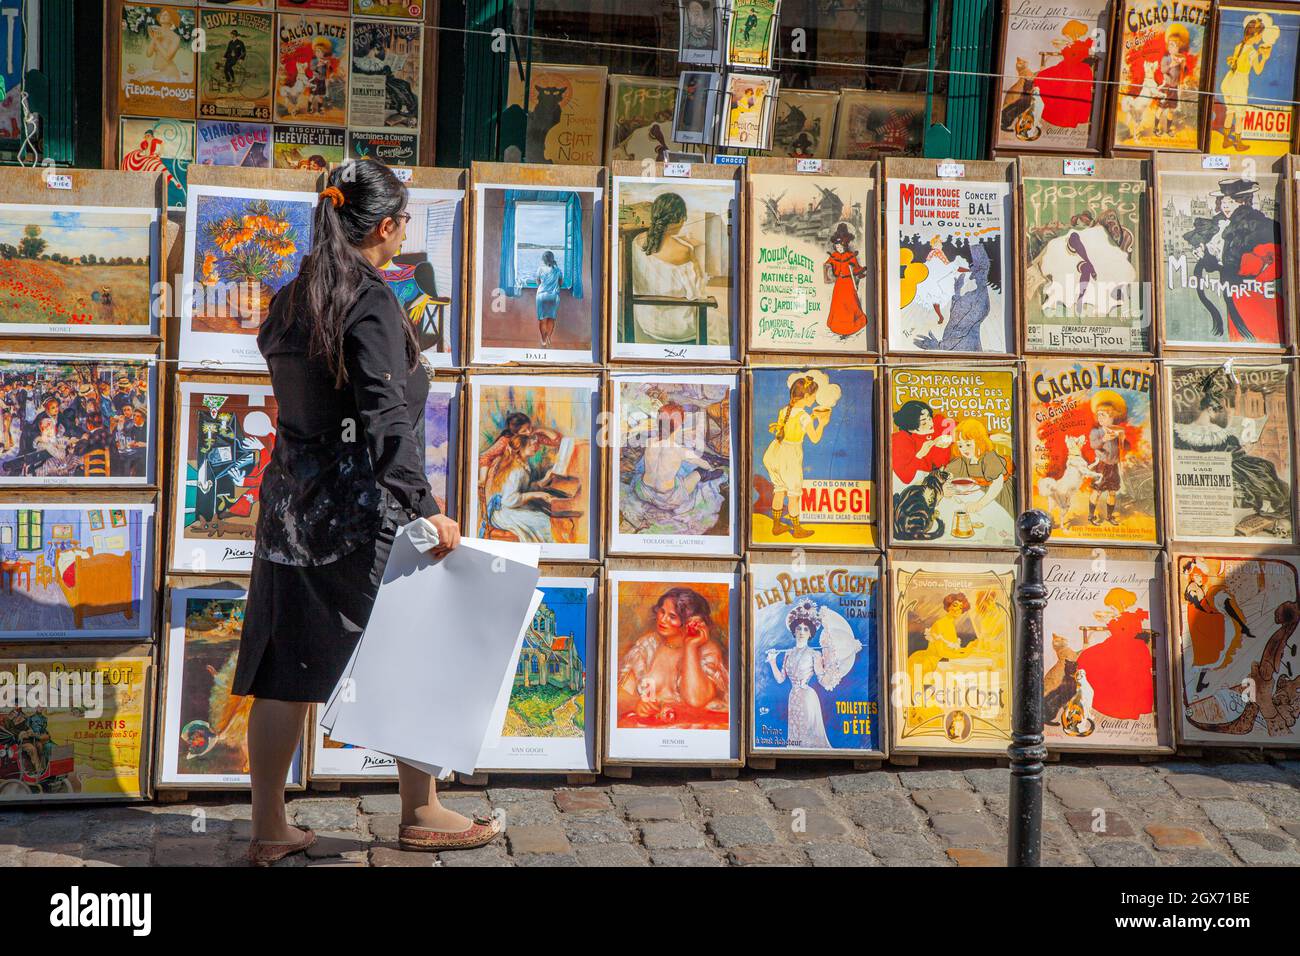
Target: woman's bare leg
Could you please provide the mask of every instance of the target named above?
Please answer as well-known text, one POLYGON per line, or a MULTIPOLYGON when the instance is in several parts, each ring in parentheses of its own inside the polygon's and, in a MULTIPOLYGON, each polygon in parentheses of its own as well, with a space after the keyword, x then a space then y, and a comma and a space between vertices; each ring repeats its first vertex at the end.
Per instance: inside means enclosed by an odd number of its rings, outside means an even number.
POLYGON ((437 830, 458 831, 469 827, 473 821, 463 815, 441 806, 436 793, 436 779, 429 774, 397 759, 401 805, 400 825, 425 827, 437 830))
POLYGON ((252 790, 252 836, 254 840, 278 842, 297 839, 302 831, 287 824, 284 799, 285 783, 292 759, 302 737, 302 730, 309 704, 258 698, 252 704, 248 727, 248 744, 252 790))

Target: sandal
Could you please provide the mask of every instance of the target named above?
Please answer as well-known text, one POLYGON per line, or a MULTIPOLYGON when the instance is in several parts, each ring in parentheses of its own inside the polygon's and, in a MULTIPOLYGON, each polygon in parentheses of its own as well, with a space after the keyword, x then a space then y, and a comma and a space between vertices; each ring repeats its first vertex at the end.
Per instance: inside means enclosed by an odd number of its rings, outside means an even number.
POLYGON ((487 844, 497 837, 504 828, 499 819, 475 815, 467 828, 457 831, 438 830, 414 825, 403 825, 399 827, 399 850, 419 852, 435 852, 476 848, 487 844))
POLYGON ((316 842, 317 836, 312 829, 304 829, 302 837, 298 840, 284 841, 267 841, 251 840, 247 852, 247 860, 251 865, 267 867, 297 852, 305 851, 316 842))

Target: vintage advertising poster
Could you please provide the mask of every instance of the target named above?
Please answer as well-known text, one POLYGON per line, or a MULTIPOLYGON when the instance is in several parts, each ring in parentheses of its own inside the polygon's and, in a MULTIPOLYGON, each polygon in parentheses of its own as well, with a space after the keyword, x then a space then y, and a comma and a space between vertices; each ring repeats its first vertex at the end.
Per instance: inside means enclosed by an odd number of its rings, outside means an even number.
POLYGON ((892 506, 891 540, 894 545, 937 544, 950 548, 1015 547, 1014 523, 1018 513, 1013 369, 900 368, 891 371, 889 382, 890 457, 892 506))
POLYGON ((195 124, 191 121, 166 118, 148 119, 122 116, 119 121, 119 168, 125 171, 142 171, 162 174, 166 182, 166 199, 168 208, 184 208, 186 204, 186 184, 188 168, 195 157, 195 124))
POLYGON ((77 800, 140 799, 145 795, 150 736, 149 712, 152 669, 149 657, 105 657, 80 658, 23 657, 0 660, 0 802, 77 800))
POLYGON ((0 203, 0 329, 7 335, 66 333, 90 336, 134 335, 143 336, 157 333, 157 312, 152 285, 158 270, 153 258, 159 243, 159 212, 156 208, 19 204, 0 203))
POLYGON ((515 69, 509 71, 509 104, 502 117, 503 158, 508 162, 589 166, 601 165, 603 161, 607 69, 603 66, 570 66, 532 63, 526 96, 523 80, 515 69))
POLYGON ((276 125, 273 131, 273 167, 279 169, 298 169, 324 172, 332 165, 342 163, 345 157, 345 130, 305 125, 276 125))
POLYGON ((355 19, 352 23, 352 58, 350 71, 349 126, 362 128, 419 130, 423 28, 420 24, 355 19))
POLYGON ((525 633, 500 736, 494 745, 485 745, 476 762, 481 770, 594 771, 596 764, 596 720, 599 680, 596 666, 597 634, 599 613, 595 577, 541 576, 537 585, 544 597, 525 633))
POLYGON ((1014 0, 1008 8, 1004 27, 995 147, 1007 149, 1054 149, 1088 152, 1100 148, 1100 119, 1105 100, 1096 83, 1106 75, 1112 0, 1075 0, 1045 9, 1031 0, 1014 0))
POLYGON ((396 758, 365 747, 345 743, 334 739, 312 718, 312 755, 310 779, 314 781, 330 779, 396 781, 398 777, 396 758))
POLYGON ((878 328, 876 270, 878 190, 870 175, 823 176, 797 172, 782 174, 750 171, 750 313, 749 347, 751 351, 860 353, 875 350, 878 328))
POLYGON ((721 27, 728 0, 677 0, 679 15, 679 38, 678 59, 682 63, 700 66, 718 65, 722 58, 721 27))
POLYGON ((797 158, 830 158, 840 93, 836 92, 794 90, 786 88, 779 92, 774 117, 771 147, 764 154, 771 156, 797 158))
POLYGON ((723 148, 735 148, 765 150, 770 147, 772 117, 774 113, 779 90, 779 82, 775 77, 761 74, 731 73, 726 75, 721 105, 725 110, 718 145, 723 148))
POLYGON ((439 380, 431 377, 424 412, 424 469, 440 513, 454 515, 459 512, 457 491, 459 464, 459 384, 453 380, 439 380))
POLYGON ((202 9, 201 24, 205 34, 205 41, 198 60, 199 117, 205 119, 223 119, 269 121, 272 115, 273 52, 275 48, 273 15, 233 9, 220 10, 202 9))
POLYGON ((609 551, 613 552, 685 555, 731 555, 737 552, 734 487, 736 388, 735 375, 658 375, 616 374, 611 377, 612 406, 610 426, 613 432, 609 551))
POLYGON ((612 570, 608 574, 610 617, 607 649, 606 754, 609 761, 696 762, 731 762, 739 758, 741 691, 741 656, 738 638, 739 582, 736 574, 692 571, 612 570))
POLYGON ((459 189, 408 188, 407 223, 401 252, 380 269, 407 316, 416 327, 418 342, 425 360, 434 367, 448 367, 459 362, 460 321, 462 314, 462 283, 465 192, 459 189))
POLYGON ((352 0, 352 13, 359 17, 379 17, 423 21, 425 13, 425 0, 352 0))
POLYGON ((274 118, 278 122, 341 126, 347 123, 350 47, 348 18, 280 13, 278 17, 277 60, 274 118))
POLYGON ((276 437, 277 406, 269 384, 217 384, 183 381, 179 385, 177 447, 172 510, 171 568, 180 571, 246 572, 251 569, 262 478, 271 457, 276 437))
POLYGON ((1155 377, 1154 363, 1137 361, 1093 361, 1065 359, 1057 361, 1029 362, 1026 371, 1029 393, 1029 439, 1033 465, 1030 507, 1047 512, 1053 518, 1052 541, 1155 545, 1159 543, 1156 503, 1158 481, 1154 459, 1155 433, 1152 411, 1155 377))
POLYGON ((707 145, 715 142, 718 132, 718 118, 725 105, 725 96, 720 75, 715 73, 684 71, 680 74, 672 132, 672 139, 679 144, 707 145))
POLYGON ((543 560, 597 558, 600 509, 596 480, 595 413, 599 405, 599 380, 598 376, 488 375, 471 377, 466 527, 470 535, 486 539, 540 544, 543 560))
POLYGON ((1119 83, 1114 89, 1113 147, 1196 151, 1199 143, 1200 92, 1206 71, 1207 39, 1211 21, 1211 0, 1124 0, 1119 28, 1119 83))
POLYGON ((1028 350, 1082 353, 1111 352, 1150 352, 1153 345, 1153 308, 1148 295, 1149 193, 1145 181, 1105 177, 1024 178, 1022 182, 1025 228, 1025 284, 1023 298, 1028 350))
POLYGON ((1009 562, 942 563, 898 559, 891 563, 893 616, 892 635, 891 725, 894 751, 1004 754, 1010 738, 1013 691, 1012 650, 1014 641, 1013 600, 1015 565, 1009 562))
MULTIPOLYGON (((245 610, 246 593, 243 589, 196 587, 170 590, 169 632, 163 657, 165 680, 162 702, 163 717, 160 738, 161 766, 156 780, 160 786, 206 785, 228 789, 246 787, 250 784, 247 736, 252 697, 231 695, 245 610)), ((303 784, 303 750, 300 742, 291 764, 287 785, 303 784)))
POLYGON ((1048 600, 1043 622, 1043 732, 1048 748, 1056 750, 1154 750, 1171 746, 1168 651, 1165 623, 1165 568, 1160 557, 1126 558, 1109 551, 1084 558, 1069 558, 1053 552, 1044 561, 1043 571, 1048 600))
POLYGON ((614 175, 612 196, 615 238, 611 244, 610 283, 611 358, 620 359, 647 359, 729 361, 736 357, 735 319, 739 297, 736 289, 739 200, 739 184, 735 179, 675 178, 644 178, 614 175))
POLYGON ((727 51, 727 65, 753 69, 772 69, 777 40, 777 28, 780 0, 733 0, 730 11, 730 21, 727 51))
POLYGON ((311 10, 333 13, 349 13, 349 0, 274 0, 279 9, 288 11, 311 10))
POLYGON ((1273 172, 1266 161, 1256 173, 1253 160, 1237 161, 1240 170, 1169 169, 1157 165, 1157 192, 1160 208, 1160 230, 1156 259, 1157 281, 1161 284, 1160 311, 1167 345, 1278 349, 1285 341, 1286 314, 1282 222, 1284 177, 1273 172))
POLYGON ((749 752, 775 755, 858 756, 882 752, 884 745, 881 684, 881 647, 877 639, 881 581, 876 564, 816 562, 800 566, 754 563, 750 565, 751 637, 749 661, 754 685, 749 752))
POLYGON ((255 168, 270 168, 272 164, 272 127, 267 124, 248 123, 233 121, 202 121, 198 122, 197 162, 201 165, 232 166, 255 168))
POLYGON ((1217 52, 1212 90, 1209 151, 1213 153, 1245 153, 1257 155, 1283 155, 1289 152, 1294 132, 1294 103, 1297 99, 1297 45, 1300 40, 1300 13, 1283 6, 1249 5, 1221 4, 1218 11, 1217 52))
POLYGON ((3 83, 3 93, 0 97, 0 140, 22 140, 22 100, 25 85, 27 37, 23 14, 24 0, 0 0, 0 48, 6 52, 0 59, 0 79, 3 83))
POLYGON ((349 130, 347 136, 347 155, 350 160, 373 159, 391 166, 413 166, 418 164, 418 134, 392 131, 357 131, 349 130))
POLYGON ((5 615, 0 624, 0 640, 151 639, 154 584, 154 504, 116 503, 92 504, 17 498, 0 505, 0 566, 12 585, 4 601, 5 615))
POLYGON ((1174 538, 1285 545, 1293 541, 1293 466, 1295 422, 1289 362, 1272 364, 1167 364, 1165 374, 1169 394, 1171 499, 1174 538))
POLYGON ((123 3, 121 9, 119 60, 118 107, 120 113, 149 116, 194 119, 196 94, 194 41, 196 26, 196 11, 193 7, 159 6, 123 3))
POLYGON ((151 485, 155 478, 155 406, 157 359, 151 355, 82 354, 0 354, 0 485, 151 485))
MULTIPOLYGON (((604 195, 600 186, 509 185, 475 181, 474 186, 474 294, 472 362, 483 364, 534 362, 560 364, 599 362, 599 328, 602 303, 604 195)), ((583 181, 596 182, 601 176, 592 169, 583 181)))
POLYGON ((875 480, 875 373, 872 369, 799 369, 755 367, 750 377, 750 544, 808 547, 876 547, 877 495, 875 480))
POLYGON ((846 89, 840 92, 832 156, 837 159, 860 160, 878 159, 887 156, 916 156, 921 154, 926 128, 926 98, 924 93, 904 93, 887 91, 846 89))
POLYGON ((1177 560, 1179 639, 1179 739, 1189 743, 1249 747, 1300 747, 1300 679, 1295 662, 1300 651, 1300 636, 1295 632, 1300 615, 1296 559, 1279 555, 1270 557, 1180 556, 1177 560))
POLYGON ((294 277, 310 245, 316 197, 313 193, 200 185, 192 188, 186 221, 181 303, 179 359, 188 365, 214 360, 231 371, 257 371, 266 367, 256 342, 256 333, 269 309, 271 297, 294 277))
POLYGON ((609 107, 606 130, 605 147, 606 161, 666 161, 668 152, 672 150, 672 126, 677 98, 677 86, 674 81, 634 76, 612 75, 609 79, 609 107))
POLYGON ((1007 228, 1013 222, 1010 186, 1004 181, 972 182, 961 179, 888 179, 886 183, 885 245, 888 269, 888 350, 897 352, 1004 353, 1015 351, 1012 297, 1005 292, 1013 273, 1007 228))

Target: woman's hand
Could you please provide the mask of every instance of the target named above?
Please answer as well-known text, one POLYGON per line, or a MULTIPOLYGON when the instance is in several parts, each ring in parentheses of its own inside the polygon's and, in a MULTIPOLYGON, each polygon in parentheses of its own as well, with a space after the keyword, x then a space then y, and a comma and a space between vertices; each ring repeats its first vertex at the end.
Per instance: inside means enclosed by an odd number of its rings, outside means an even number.
POLYGON ((436 549, 436 553, 444 553, 453 549, 458 546, 460 539, 460 531, 458 523, 454 520, 444 515, 438 514, 426 519, 434 526, 438 533, 439 543, 436 549))
POLYGON ((701 616, 695 615, 687 621, 685 645, 689 647, 699 647, 706 643, 709 637, 708 625, 701 616))

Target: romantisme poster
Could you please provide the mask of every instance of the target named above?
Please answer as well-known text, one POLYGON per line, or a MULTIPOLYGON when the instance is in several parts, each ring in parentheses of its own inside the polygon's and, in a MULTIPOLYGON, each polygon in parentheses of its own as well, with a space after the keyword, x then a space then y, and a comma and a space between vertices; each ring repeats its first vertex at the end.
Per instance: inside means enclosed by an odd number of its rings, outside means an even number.
POLYGON ((401 251, 380 270, 416 330, 418 343, 427 362, 434 367, 444 367, 458 363, 462 294, 465 192, 460 189, 415 188, 409 188, 406 212, 410 214, 401 251))
POLYGON ((273 15, 242 10, 224 10, 202 9, 201 24, 205 34, 205 44, 199 56, 199 99, 198 116, 203 119, 228 119, 268 122, 272 115, 275 39, 273 15))
POLYGON ((719 147, 767 150, 770 146, 772 117, 775 111, 780 84, 775 77, 763 74, 730 73, 726 76, 718 107, 723 111, 718 143, 719 147))
POLYGON ((1023 179, 1026 266, 1023 300, 1028 350, 1080 353, 1152 351, 1154 308, 1149 297, 1148 239, 1150 226, 1150 195, 1145 182, 1104 177, 1028 178, 1023 179))
POLYGON ((341 126, 347 123, 350 49, 350 21, 346 18, 307 14, 296 16, 282 13, 278 17, 276 82, 274 112, 276 122, 341 126))
POLYGON ((353 127, 384 130, 391 129, 414 131, 419 130, 423 39, 423 28, 420 24, 358 19, 352 22, 349 111, 348 122, 353 127))
POLYGON ((825 369, 754 368, 751 373, 750 524, 750 545, 874 548, 878 543, 876 527, 878 505, 875 478, 875 371, 832 367, 825 369))
POLYGON ((969 370, 934 368, 900 368, 891 370, 889 382, 891 540, 896 546, 929 543, 970 548, 1011 547, 1015 544, 1014 523, 1018 513, 1015 438, 1014 372, 1008 369, 969 370))
POLYGON ((195 158, 195 122, 166 118, 148 119, 122 116, 119 120, 119 168, 125 171, 138 171, 161 173, 166 182, 167 204, 168 208, 184 208, 186 204, 186 188, 188 168, 195 158))
POLYGON ((924 93, 903 93, 886 91, 845 89, 840 92, 831 157, 839 159, 864 160, 878 159, 888 156, 915 156, 921 153, 926 127, 926 98, 924 93))
POLYGON ((197 162, 201 165, 238 166, 254 168, 270 168, 272 164, 272 128, 269 124, 247 123, 232 121, 198 121, 197 162))
POLYGON ((730 11, 730 21, 728 34, 727 63, 732 66, 751 69, 771 69, 777 41, 777 29, 780 0, 733 0, 730 11))
POLYGON ((765 155, 795 158, 830 158, 840 93, 831 91, 813 91, 787 89, 779 91, 774 117, 771 146, 765 155))
POLYGON ((1009 149, 1026 148, 1083 151, 1099 148, 1101 115, 1105 102, 1097 81, 1106 75, 1112 0, 1076 0, 1047 8, 1031 0, 1013 0, 1007 11, 1002 55, 1002 73, 999 90, 996 147, 1009 149))
POLYGON ((1050 553, 1042 565, 1048 600, 1044 613, 1044 678, 1042 707, 1045 739, 1049 748, 1088 750, 1152 750, 1171 745, 1167 632, 1165 625, 1165 569, 1158 556, 1126 558, 1107 552, 1095 557, 1070 558, 1050 553))
POLYGON ((345 129, 307 125, 277 125, 273 128, 272 141, 272 166, 278 169, 295 169, 325 172, 332 165, 343 162, 345 155, 345 129))
POLYGON ((751 642, 749 660, 753 683, 750 752, 778 755, 794 753, 840 756, 881 752, 884 744, 878 618, 880 606, 880 576, 875 564, 818 562, 798 567, 757 563, 751 564, 750 614, 751 642))
POLYGON ((960 179, 887 179, 886 186, 885 246, 888 266, 887 304, 888 349, 897 352, 1004 353, 1015 350, 1012 297, 1005 292, 1012 275, 1008 229, 1012 221, 1010 188, 1006 182, 973 182, 960 179))
POLYGON ((1117 148, 1194 150, 1198 149, 1202 81, 1207 71, 1205 63, 1211 19, 1211 0, 1124 0, 1118 34, 1119 84, 1113 88, 1113 145, 1117 148))
POLYGON ((1030 507, 1046 511, 1053 519, 1052 541, 1158 545, 1156 438, 1152 410, 1155 382, 1155 364, 1141 361, 1089 361, 1065 359, 1057 361, 1029 361, 1026 371, 1029 400, 1029 438, 1033 466, 1030 507))
POLYGON ((197 24, 196 10, 190 7, 158 6, 124 3, 121 7, 118 92, 118 108, 121 113, 154 117, 194 118, 196 96, 194 38, 197 24))
POLYGON ((750 224, 749 349, 753 351, 794 352, 863 352, 875 349, 878 330, 876 268, 878 192, 870 176, 819 176, 802 173, 750 173, 750 224))
POLYGON ((347 155, 350 160, 373 159, 391 166, 413 166, 418 164, 418 134, 393 131, 381 131, 347 130, 347 155))
POLYGON ((672 128, 677 98, 677 84, 671 80, 615 75, 609 77, 609 107, 606 130, 605 153, 607 163, 621 160, 642 161, 648 159, 659 162, 666 161, 668 152, 672 150, 672 128))
POLYGON ((1213 347, 1227 345, 1239 348, 1277 348, 1287 340, 1284 332, 1286 320, 1281 196, 1286 182, 1265 160, 1257 166, 1236 159, 1235 168, 1225 171, 1157 168, 1157 194, 1160 207, 1160 230, 1156 260, 1157 281, 1161 286, 1160 309, 1165 341, 1170 344, 1213 347))
POLYGON ((603 164, 607 69, 602 66, 573 66, 532 63, 526 97, 523 80, 515 70, 509 71, 509 104, 502 119, 503 155, 507 162, 593 166, 603 164))
POLYGON ((899 559, 892 562, 892 631, 894 672, 891 677, 893 751, 1004 753, 1010 737, 1013 691, 1012 673, 1014 565, 1009 562, 940 563, 899 559))
POLYGON ((1179 618, 1179 740, 1231 746, 1300 747, 1300 679, 1295 663, 1300 646, 1296 628, 1300 615, 1296 559, 1279 555, 1270 557, 1181 556, 1177 560, 1177 603, 1179 618))
POLYGON ((1289 362, 1272 364, 1170 364, 1166 366, 1170 444, 1170 479, 1174 538, 1285 545, 1293 540, 1293 438, 1295 426, 1289 362))
POLYGON ((1289 153, 1294 131, 1294 102, 1297 98, 1297 45, 1300 40, 1300 14, 1281 6, 1267 7, 1250 4, 1221 4, 1218 13, 1217 53, 1213 78, 1209 146, 1210 152, 1279 155, 1289 153))

